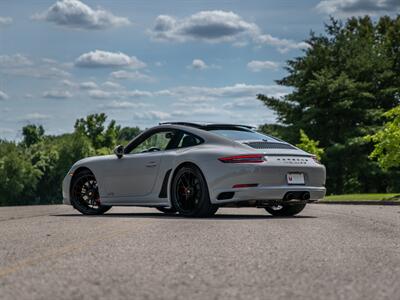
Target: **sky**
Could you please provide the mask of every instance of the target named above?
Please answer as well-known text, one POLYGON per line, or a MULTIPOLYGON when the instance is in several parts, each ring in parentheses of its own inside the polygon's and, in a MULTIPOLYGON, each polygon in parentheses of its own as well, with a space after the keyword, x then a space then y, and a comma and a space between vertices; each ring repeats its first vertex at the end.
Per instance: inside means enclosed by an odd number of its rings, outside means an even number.
POLYGON ((89 114, 103 112, 123 126, 151 127, 165 121, 199 121, 249 124, 254 126, 275 121, 275 115, 255 97, 259 93, 280 98, 290 92, 290 88, 277 85, 274 81, 285 76, 285 61, 303 55, 310 30, 320 34, 330 15, 339 18, 368 14, 375 17, 386 14, 392 15, 400 12, 400 0, 282 0, 278 1, 178 0, 163 1, 133 0, 98 0, 52 0, 16 1, 0 0, 0 139, 20 140, 22 126, 29 124, 42 124, 48 134, 72 133, 75 120, 89 114))

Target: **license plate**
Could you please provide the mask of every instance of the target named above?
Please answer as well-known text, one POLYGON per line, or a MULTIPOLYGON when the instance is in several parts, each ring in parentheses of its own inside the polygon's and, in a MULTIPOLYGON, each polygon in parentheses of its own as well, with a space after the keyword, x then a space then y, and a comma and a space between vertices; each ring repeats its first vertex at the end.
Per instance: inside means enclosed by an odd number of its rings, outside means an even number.
POLYGON ((302 173, 288 173, 287 176, 287 183, 290 184, 295 184, 293 185, 300 184, 305 184, 304 178, 304 174, 302 173))

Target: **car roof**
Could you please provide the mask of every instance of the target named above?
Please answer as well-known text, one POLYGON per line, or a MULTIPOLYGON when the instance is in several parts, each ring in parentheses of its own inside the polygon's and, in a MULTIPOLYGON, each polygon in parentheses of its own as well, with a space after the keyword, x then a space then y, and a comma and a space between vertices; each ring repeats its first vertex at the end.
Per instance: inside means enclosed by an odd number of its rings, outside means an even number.
POLYGON ((204 129, 206 130, 210 128, 216 128, 214 127, 221 128, 235 128, 240 127, 250 129, 254 129, 254 127, 253 126, 238 124, 221 123, 203 122, 161 122, 163 123, 159 123, 159 125, 178 125, 192 127, 200 129, 204 129))

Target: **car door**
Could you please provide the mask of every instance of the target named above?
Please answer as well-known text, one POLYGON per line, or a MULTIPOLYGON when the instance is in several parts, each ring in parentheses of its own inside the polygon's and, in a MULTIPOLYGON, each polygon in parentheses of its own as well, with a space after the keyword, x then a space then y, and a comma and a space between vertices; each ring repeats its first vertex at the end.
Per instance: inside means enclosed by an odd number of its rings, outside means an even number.
POLYGON ((161 156, 157 153, 140 153, 136 154, 129 154, 125 155, 120 159, 117 158, 110 162, 110 167, 106 176, 106 181, 107 197, 132 197, 145 196, 151 192, 158 172, 161 156))
POLYGON ((162 130, 150 134, 131 149, 120 160, 116 157, 109 161, 108 165, 105 169, 106 193, 106 197, 113 197, 117 198, 124 197, 128 197, 133 198, 147 195, 151 193, 159 172, 161 158, 174 136, 172 130, 162 130))

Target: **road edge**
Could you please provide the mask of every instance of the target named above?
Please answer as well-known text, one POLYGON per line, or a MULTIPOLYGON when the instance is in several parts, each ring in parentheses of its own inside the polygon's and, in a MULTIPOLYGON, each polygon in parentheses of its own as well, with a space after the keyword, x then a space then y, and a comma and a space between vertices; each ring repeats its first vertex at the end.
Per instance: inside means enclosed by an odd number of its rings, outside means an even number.
POLYGON ((353 205, 373 205, 392 206, 400 206, 400 201, 318 201, 313 203, 314 204, 333 204, 353 205))

